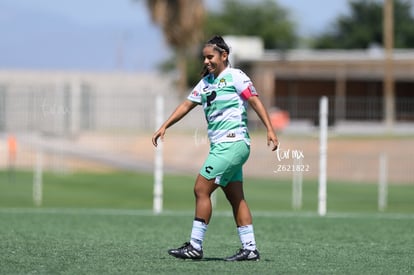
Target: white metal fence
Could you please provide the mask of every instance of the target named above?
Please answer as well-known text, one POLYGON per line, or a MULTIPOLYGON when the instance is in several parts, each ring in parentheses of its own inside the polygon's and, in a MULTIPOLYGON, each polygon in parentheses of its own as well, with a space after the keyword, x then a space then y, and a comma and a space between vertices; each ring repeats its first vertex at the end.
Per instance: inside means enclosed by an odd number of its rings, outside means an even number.
MULTIPOLYGON (((329 96, 329 124, 333 125, 339 121, 355 121, 378 122, 383 121, 385 117, 384 112, 384 105, 383 98, 378 96, 355 96, 339 97, 329 96)), ((302 96, 291 96, 289 97, 278 97, 276 100, 278 107, 288 111, 292 119, 307 119, 316 125, 318 122, 318 97, 302 96)), ((409 122, 414 124, 414 97, 396 97, 395 104, 395 118, 396 122, 409 122)))
MULTIPOLYGON (((81 167, 83 162, 89 162, 83 167, 91 167, 90 163, 101 164, 114 168, 139 169, 152 169, 154 150, 150 143, 150 136, 155 127, 155 99, 157 95, 163 95, 165 104, 164 116, 168 116, 185 96, 179 96, 174 89, 174 79, 161 75, 116 74, 40 72, 0 72, 0 151, 4 157, 0 161, 0 167, 7 167, 7 137, 12 134, 16 135, 21 143, 19 163, 23 166, 34 166, 36 149, 42 147, 45 152, 44 162, 46 167, 56 169, 60 166, 71 167, 81 167)), ((328 179, 358 182, 378 182, 379 156, 385 152, 388 158, 388 175, 391 182, 414 183, 414 138, 406 137, 392 139, 383 137, 376 139, 371 136, 369 143, 355 139, 342 140, 335 137, 336 132, 331 132, 332 139, 328 142, 328 179)), ((173 148, 166 147, 165 167, 170 171, 197 171, 205 155, 208 146, 205 134, 205 124, 201 108, 197 109, 175 126, 170 136, 175 137, 176 141, 169 141, 173 148)), ((293 164, 293 160, 279 162, 274 154, 272 159, 259 130, 254 138, 252 154, 246 169, 247 175, 281 178, 293 177, 290 171, 274 172, 281 165, 293 164)), ((288 131, 278 134, 283 144, 281 149, 303 151, 304 156, 303 163, 311 168, 302 175, 306 178, 317 178, 318 157, 317 128, 312 125, 299 133, 299 137, 291 138, 285 135, 288 131)), ((309 121, 318 116, 318 106, 311 104, 305 99, 298 99, 292 103, 292 119, 301 111, 309 121)), ((366 106, 372 103, 366 102, 355 110, 355 115, 367 110, 366 106)), ((402 104, 406 113, 413 113, 412 104, 402 104)), ((355 129, 355 125, 349 124, 347 129, 355 129)), ((407 124, 406 128, 414 128, 414 124, 407 124)))
POLYGON ((53 135, 76 135, 83 131, 94 130, 130 129, 134 130, 153 129, 153 110, 155 96, 161 93, 168 98, 168 106, 176 105, 178 98, 171 78, 162 75, 152 74, 147 75, 133 74, 94 74, 68 73, 64 74, 56 73, 23 73, 9 72, 0 74, 0 131, 6 132, 40 132, 53 135))

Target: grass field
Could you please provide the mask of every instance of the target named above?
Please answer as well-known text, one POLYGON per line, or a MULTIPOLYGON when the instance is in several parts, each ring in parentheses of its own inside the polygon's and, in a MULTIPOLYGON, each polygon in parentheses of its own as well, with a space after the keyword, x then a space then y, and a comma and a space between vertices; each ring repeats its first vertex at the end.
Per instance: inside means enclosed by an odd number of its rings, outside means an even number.
POLYGON ((212 274, 317 274, 412 274, 414 270, 414 249, 412 245, 412 231, 414 220, 412 216, 368 215, 356 215, 330 216, 321 218, 314 215, 292 214, 255 215, 256 236, 262 256, 261 262, 245 263, 226 263, 220 259, 233 254, 239 246, 238 238, 231 218, 224 213, 219 213, 214 216, 205 240, 204 249, 205 258, 201 261, 178 260, 167 255, 166 250, 187 240, 191 224, 191 212, 171 212, 156 216, 146 211, 73 209, 2 209, 0 213, 2 224, 0 231, 1 241, 0 260, 1 264, 0 269, 1 274, 212 274))
MULTIPOLYGON (((151 210, 153 194, 153 174, 147 174, 124 172, 116 172, 112 173, 79 173, 67 174, 43 173, 43 202, 42 207, 87 208, 113 208, 151 210)), ((377 184, 350 184, 338 182, 328 182, 328 211, 335 212, 358 212, 377 213, 377 184)), ((283 181, 271 179, 256 179, 246 178, 245 183, 245 191, 247 199, 252 209, 258 211, 291 211, 292 185, 291 180, 283 181)), ((33 207, 32 191, 33 179, 32 172, 18 172, 13 180, 9 180, 7 172, 0 170, 0 207, 33 207)), ((164 210, 193 210, 193 187, 195 175, 166 175, 164 179, 164 210)), ((385 212, 392 213, 414 213, 414 185, 390 185, 388 192, 388 207, 385 212)), ((303 186, 303 205, 302 210, 314 212, 317 208, 317 181, 304 181, 303 186)), ((229 206, 222 193, 219 189, 217 195, 217 210, 229 210, 229 206)))
POLYGON ((204 261, 185 261, 172 258, 166 253, 167 249, 177 246, 188 240, 193 214, 192 176, 165 176, 165 212, 160 215, 152 215, 152 175, 131 173, 83 174, 60 175, 49 173, 44 174, 43 206, 33 208, 32 195, 32 176, 30 172, 20 172, 15 175, 14 182, 10 182, 7 173, 0 171, 0 274, 210 274, 325 274, 414 274, 414 248, 413 244, 414 212, 414 189, 412 185, 390 186, 388 208, 383 214, 376 210, 376 185, 365 184, 328 183, 328 216, 321 218, 316 215, 317 203, 317 193, 316 182, 304 182, 303 209, 299 211, 291 211, 291 182, 278 182, 262 179, 247 179, 245 187, 248 200, 253 211, 256 237, 262 257, 260 262, 227 263, 221 259, 232 254, 239 248, 239 241, 229 208, 220 192, 217 197, 218 202, 204 242, 204 261))

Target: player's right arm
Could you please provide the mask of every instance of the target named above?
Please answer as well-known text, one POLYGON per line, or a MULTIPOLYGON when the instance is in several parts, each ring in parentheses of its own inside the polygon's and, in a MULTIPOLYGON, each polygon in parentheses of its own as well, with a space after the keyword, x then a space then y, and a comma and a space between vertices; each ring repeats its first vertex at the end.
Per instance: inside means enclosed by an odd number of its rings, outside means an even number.
POLYGON ((158 145, 158 138, 161 138, 162 142, 164 140, 164 136, 167 128, 168 128, 180 120, 189 112, 196 106, 199 104, 197 103, 187 99, 181 103, 173 112, 170 116, 160 127, 154 134, 152 138, 152 142, 155 147, 158 145))

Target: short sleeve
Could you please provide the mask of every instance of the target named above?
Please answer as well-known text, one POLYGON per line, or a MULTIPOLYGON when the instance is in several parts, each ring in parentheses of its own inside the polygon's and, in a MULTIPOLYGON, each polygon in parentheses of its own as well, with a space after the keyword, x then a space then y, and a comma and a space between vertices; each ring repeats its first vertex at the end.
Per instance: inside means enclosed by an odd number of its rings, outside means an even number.
POLYGON ((187 99, 191 101, 196 103, 201 104, 201 93, 203 84, 203 80, 201 80, 193 89, 189 95, 188 95, 187 99))
POLYGON ((234 85, 238 94, 245 100, 246 100, 252 96, 258 96, 258 95, 254 86, 252 82, 248 76, 242 71, 240 70, 236 70, 233 76, 234 80, 234 85))

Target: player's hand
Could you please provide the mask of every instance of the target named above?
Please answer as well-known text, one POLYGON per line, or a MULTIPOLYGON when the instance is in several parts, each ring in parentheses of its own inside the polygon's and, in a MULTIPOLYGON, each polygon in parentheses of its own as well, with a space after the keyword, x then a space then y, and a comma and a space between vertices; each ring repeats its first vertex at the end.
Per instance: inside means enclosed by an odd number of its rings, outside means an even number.
POLYGON ((155 132, 152 138, 152 142, 155 147, 159 146, 158 145, 158 140, 160 137, 162 142, 164 140, 165 130, 164 128, 161 128, 155 132))
POLYGON ((275 133, 272 131, 268 131, 267 138, 267 145, 270 146, 272 142, 272 151, 278 150, 277 149, 279 145, 279 142, 277 137, 275 133))

